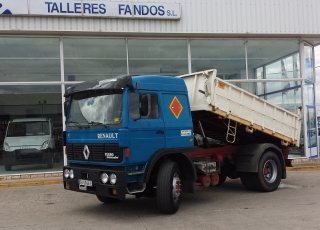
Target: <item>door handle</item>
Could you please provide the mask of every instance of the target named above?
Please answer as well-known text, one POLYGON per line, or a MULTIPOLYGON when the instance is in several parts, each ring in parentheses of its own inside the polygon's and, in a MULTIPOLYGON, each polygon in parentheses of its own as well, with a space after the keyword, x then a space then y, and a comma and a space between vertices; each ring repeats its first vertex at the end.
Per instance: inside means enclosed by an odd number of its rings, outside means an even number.
POLYGON ((158 130, 160 131, 156 131, 156 134, 162 134, 166 133, 162 130, 158 130))

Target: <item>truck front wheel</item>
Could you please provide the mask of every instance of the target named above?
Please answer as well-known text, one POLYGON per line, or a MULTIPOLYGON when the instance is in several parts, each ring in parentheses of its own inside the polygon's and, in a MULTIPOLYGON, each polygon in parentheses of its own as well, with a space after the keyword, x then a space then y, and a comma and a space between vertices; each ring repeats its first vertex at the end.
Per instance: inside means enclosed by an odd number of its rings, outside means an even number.
POLYGON ((157 186, 156 190, 157 198, 157 203, 159 208, 163 213, 170 214, 174 214, 178 209, 180 204, 181 194, 181 176, 179 166, 174 162, 164 162, 160 167, 157 178, 157 186))

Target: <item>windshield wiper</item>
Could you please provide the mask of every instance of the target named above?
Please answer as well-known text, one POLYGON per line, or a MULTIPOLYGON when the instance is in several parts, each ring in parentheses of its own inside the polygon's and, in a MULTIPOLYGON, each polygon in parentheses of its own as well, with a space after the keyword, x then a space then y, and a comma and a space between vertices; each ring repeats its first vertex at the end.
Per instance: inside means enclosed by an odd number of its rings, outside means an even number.
POLYGON ((98 122, 90 121, 92 122, 88 122, 88 124, 93 125, 106 125, 100 122, 98 122))

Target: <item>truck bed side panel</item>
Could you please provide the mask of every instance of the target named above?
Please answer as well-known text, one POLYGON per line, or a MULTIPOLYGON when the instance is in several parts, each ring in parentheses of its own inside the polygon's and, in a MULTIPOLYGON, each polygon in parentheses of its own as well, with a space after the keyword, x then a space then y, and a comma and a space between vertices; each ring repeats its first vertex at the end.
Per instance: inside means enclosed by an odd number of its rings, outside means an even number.
MULTIPOLYGON (((180 76, 185 80, 188 90, 188 94, 192 113, 201 115, 200 111, 206 111, 212 114, 212 120, 216 120, 218 116, 223 123, 225 127, 229 120, 237 122, 236 127, 244 127, 244 135, 251 136, 261 132, 266 136, 280 140, 284 144, 299 146, 301 123, 299 116, 254 95, 228 82, 216 77, 216 69, 211 70, 180 76), (247 132, 251 130, 252 132, 247 132)), ((206 121, 210 123, 210 115, 206 114, 206 121)))

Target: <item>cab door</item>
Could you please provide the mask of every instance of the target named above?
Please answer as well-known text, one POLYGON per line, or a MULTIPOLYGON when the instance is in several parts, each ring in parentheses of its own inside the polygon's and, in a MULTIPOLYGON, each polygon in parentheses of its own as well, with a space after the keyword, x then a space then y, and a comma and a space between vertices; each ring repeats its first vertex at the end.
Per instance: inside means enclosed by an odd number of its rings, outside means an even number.
POLYGON ((144 163, 148 161, 150 157, 158 150, 165 147, 165 131, 164 122, 159 109, 159 104, 158 95, 154 93, 144 92, 140 91, 139 93, 129 93, 129 108, 128 121, 129 137, 130 154, 129 163, 131 164, 144 163), (148 110, 145 116, 140 116, 140 108, 139 99, 140 95, 146 95, 148 100, 148 110))
POLYGON ((166 146, 168 148, 179 148, 190 147, 194 145, 193 134, 193 126, 191 113, 187 94, 181 93, 164 93, 161 95, 164 119, 166 146))

